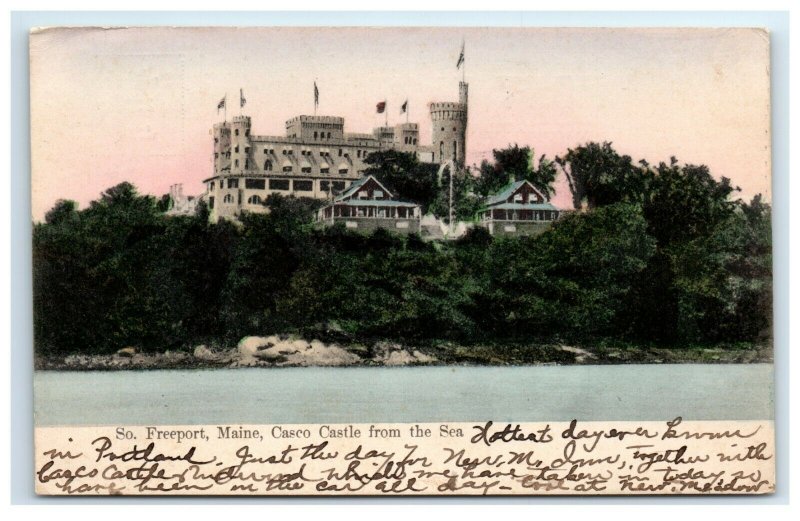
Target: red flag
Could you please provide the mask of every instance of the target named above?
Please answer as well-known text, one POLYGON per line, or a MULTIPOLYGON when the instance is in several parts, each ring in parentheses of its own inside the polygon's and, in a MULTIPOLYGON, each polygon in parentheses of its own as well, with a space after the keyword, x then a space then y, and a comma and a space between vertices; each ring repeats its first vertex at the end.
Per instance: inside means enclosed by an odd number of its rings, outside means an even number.
POLYGON ((386 106, 386 102, 384 101, 377 103, 376 107, 377 113, 384 113, 386 106))

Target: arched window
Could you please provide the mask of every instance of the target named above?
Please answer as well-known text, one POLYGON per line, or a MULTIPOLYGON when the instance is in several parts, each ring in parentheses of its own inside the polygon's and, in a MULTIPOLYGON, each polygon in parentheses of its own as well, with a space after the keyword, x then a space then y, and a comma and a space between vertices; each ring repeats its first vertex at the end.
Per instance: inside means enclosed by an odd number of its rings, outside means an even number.
POLYGON ((440 143, 440 148, 439 153, 440 161, 443 161, 444 159, 444 143, 442 140, 440 143))
POLYGON ((313 136, 314 139, 316 140, 318 136, 318 132, 316 131, 314 131, 313 136))
POLYGON ((454 161, 457 160, 457 141, 453 141, 453 159, 454 161))
POLYGON ((258 205, 262 203, 262 200, 260 196, 256 195, 252 195, 247 199, 248 204, 258 205))
POLYGON ((270 160, 266 160, 264 164, 264 170, 267 171, 272 171, 273 167, 272 163, 270 160))
POLYGON ((229 204, 233 203, 234 200, 232 195, 230 194, 226 194, 223 200, 223 202, 229 204))

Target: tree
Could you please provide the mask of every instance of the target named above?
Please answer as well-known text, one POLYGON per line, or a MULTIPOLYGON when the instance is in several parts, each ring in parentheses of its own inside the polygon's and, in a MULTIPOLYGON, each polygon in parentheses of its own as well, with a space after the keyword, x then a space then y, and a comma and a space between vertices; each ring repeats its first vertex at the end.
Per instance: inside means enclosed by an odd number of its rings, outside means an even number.
POLYGON ((679 165, 677 159, 672 157, 669 165, 661 162, 649 178, 648 187, 643 206, 651 234, 658 239, 660 245, 665 246, 676 241, 680 242, 707 235, 730 216, 735 206, 729 197, 739 189, 730 185, 730 180, 724 177, 719 181, 714 179, 705 165, 679 165))
POLYGON ((453 210, 455 221, 472 221, 475 217, 482 204, 482 199, 475 194, 475 178, 468 169, 459 169, 453 174, 451 166, 447 166, 443 171, 440 186, 435 199, 428 208, 429 212, 442 219, 449 224, 450 196, 450 176, 453 175, 453 210))
POLYGON ((644 164, 638 167, 632 163, 631 157, 626 155, 621 156, 613 148, 610 142, 597 143, 591 142, 569 150, 563 157, 557 157, 555 161, 566 177, 572 197, 574 209, 582 209, 585 203, 591 209, 620 202, 641 202, 645 192, 650 175, 644 164))
POLYGON ((70 200, 58 199, 55 204, 54 207, 45 214, 45 221, 47 224, 56 225, 69 221, 74 221, 77 217, 77 202, 70 200))
POLYGON ((555 192, 553 186, 557 173, 556 164, 543 155, 539 158, 538 165, 534 166, 534 152, 529 146, 521 147, 515 144, 504 149, 493 149, 494 164, 484 160, 479 167, 479 177, 476 183, 476 191, 482 195, 487 196, 497 192, 513 180, 526 180, 543 193, 548 200, 555 192))
POLYGON ((365 161, 368 166, 363 175, 372 175, 389 189, 399 199, 419 203, 422 207, 423 213, 427 212, 437 196, 439 185, 437 178, 438 165, 432 164, 420 163, 415 154, 390 150, 370 153, 365 161))
POLYGON ((616 334, 623 325, 621 318, 633 277, 644 269, 655 250, 655 241, 646 235, 647 224, 638 205, 619 203, 584 214, 568 215, 539 237, 504 239, 495 241, 490 252, 489 285, 478 306, 482 314, 477 317, 483 329, 494 330, 496 335, 536 336, 559 335, 583 339, 616 334))

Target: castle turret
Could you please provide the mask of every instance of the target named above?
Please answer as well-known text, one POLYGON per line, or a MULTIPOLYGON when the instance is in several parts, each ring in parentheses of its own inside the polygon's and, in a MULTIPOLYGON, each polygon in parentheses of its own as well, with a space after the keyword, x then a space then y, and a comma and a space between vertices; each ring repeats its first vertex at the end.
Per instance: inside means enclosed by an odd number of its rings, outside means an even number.
POLYGON ((253 169, 250 138, 251 121, 249 116, 235 116, 231 124, 231 174, 242 174, 244 171, 253 169))
POLYGON ((466 132, 468 116, 468 84, 462 81, 459 85, 459 102, 435 102, 430 104, 430 108, 432 127, 432 141, 435 162, 440 164, 452 159, 458 165, 463 165, 466 157, 466 132))

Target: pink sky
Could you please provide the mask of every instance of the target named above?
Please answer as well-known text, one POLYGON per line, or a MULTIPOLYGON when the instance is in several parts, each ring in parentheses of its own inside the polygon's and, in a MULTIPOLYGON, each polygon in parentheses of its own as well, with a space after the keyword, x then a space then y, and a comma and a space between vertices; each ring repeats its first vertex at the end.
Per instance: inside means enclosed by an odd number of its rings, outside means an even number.
MULTIPOLYGON (((727 176, 742 189, 743 199, 760 192, 770 201, 769 81, 768 37, 763 31, 746 29, 670 29, 290 28, 137 28, 50 30, 31 35, 32 212, 37 221, 60 198, 77 200, 83 208, 103 190, 127 179, 144 193, 165 194, 173 183, 183 183, 185 194, 200 194, 203 180, 212 174, 211 125, 220 120, 215 105, 227 92, 231 116, 238 113, 238 91, 242 87, 248 102, 243 112, 252 117, 254 135, 283 135, 285 119, 313 112, 313 81, 320 87, 319 114, 344 116, 346 132, 369 132, 384 119, 374 113, 375 102, 387 99, 390 125, 406 119, 398 114, 401 102, 408 98, 412 121, 420 122, 422 143, 431 140, 427 104, 432 101, 455 101, 461 73, 455 67, 462 39, 466 41, 466 77, 470 87, 467 151, 470 165, 491 156, 491 150, 516 142, 552 157, 587 141, 612 141, 617 151, 655 163, 674 155, 683 162, 707 164, 716 177, 727 176)), ((568 208, 570 198, 564 179, 558 179, 554 204, 568 208)))

